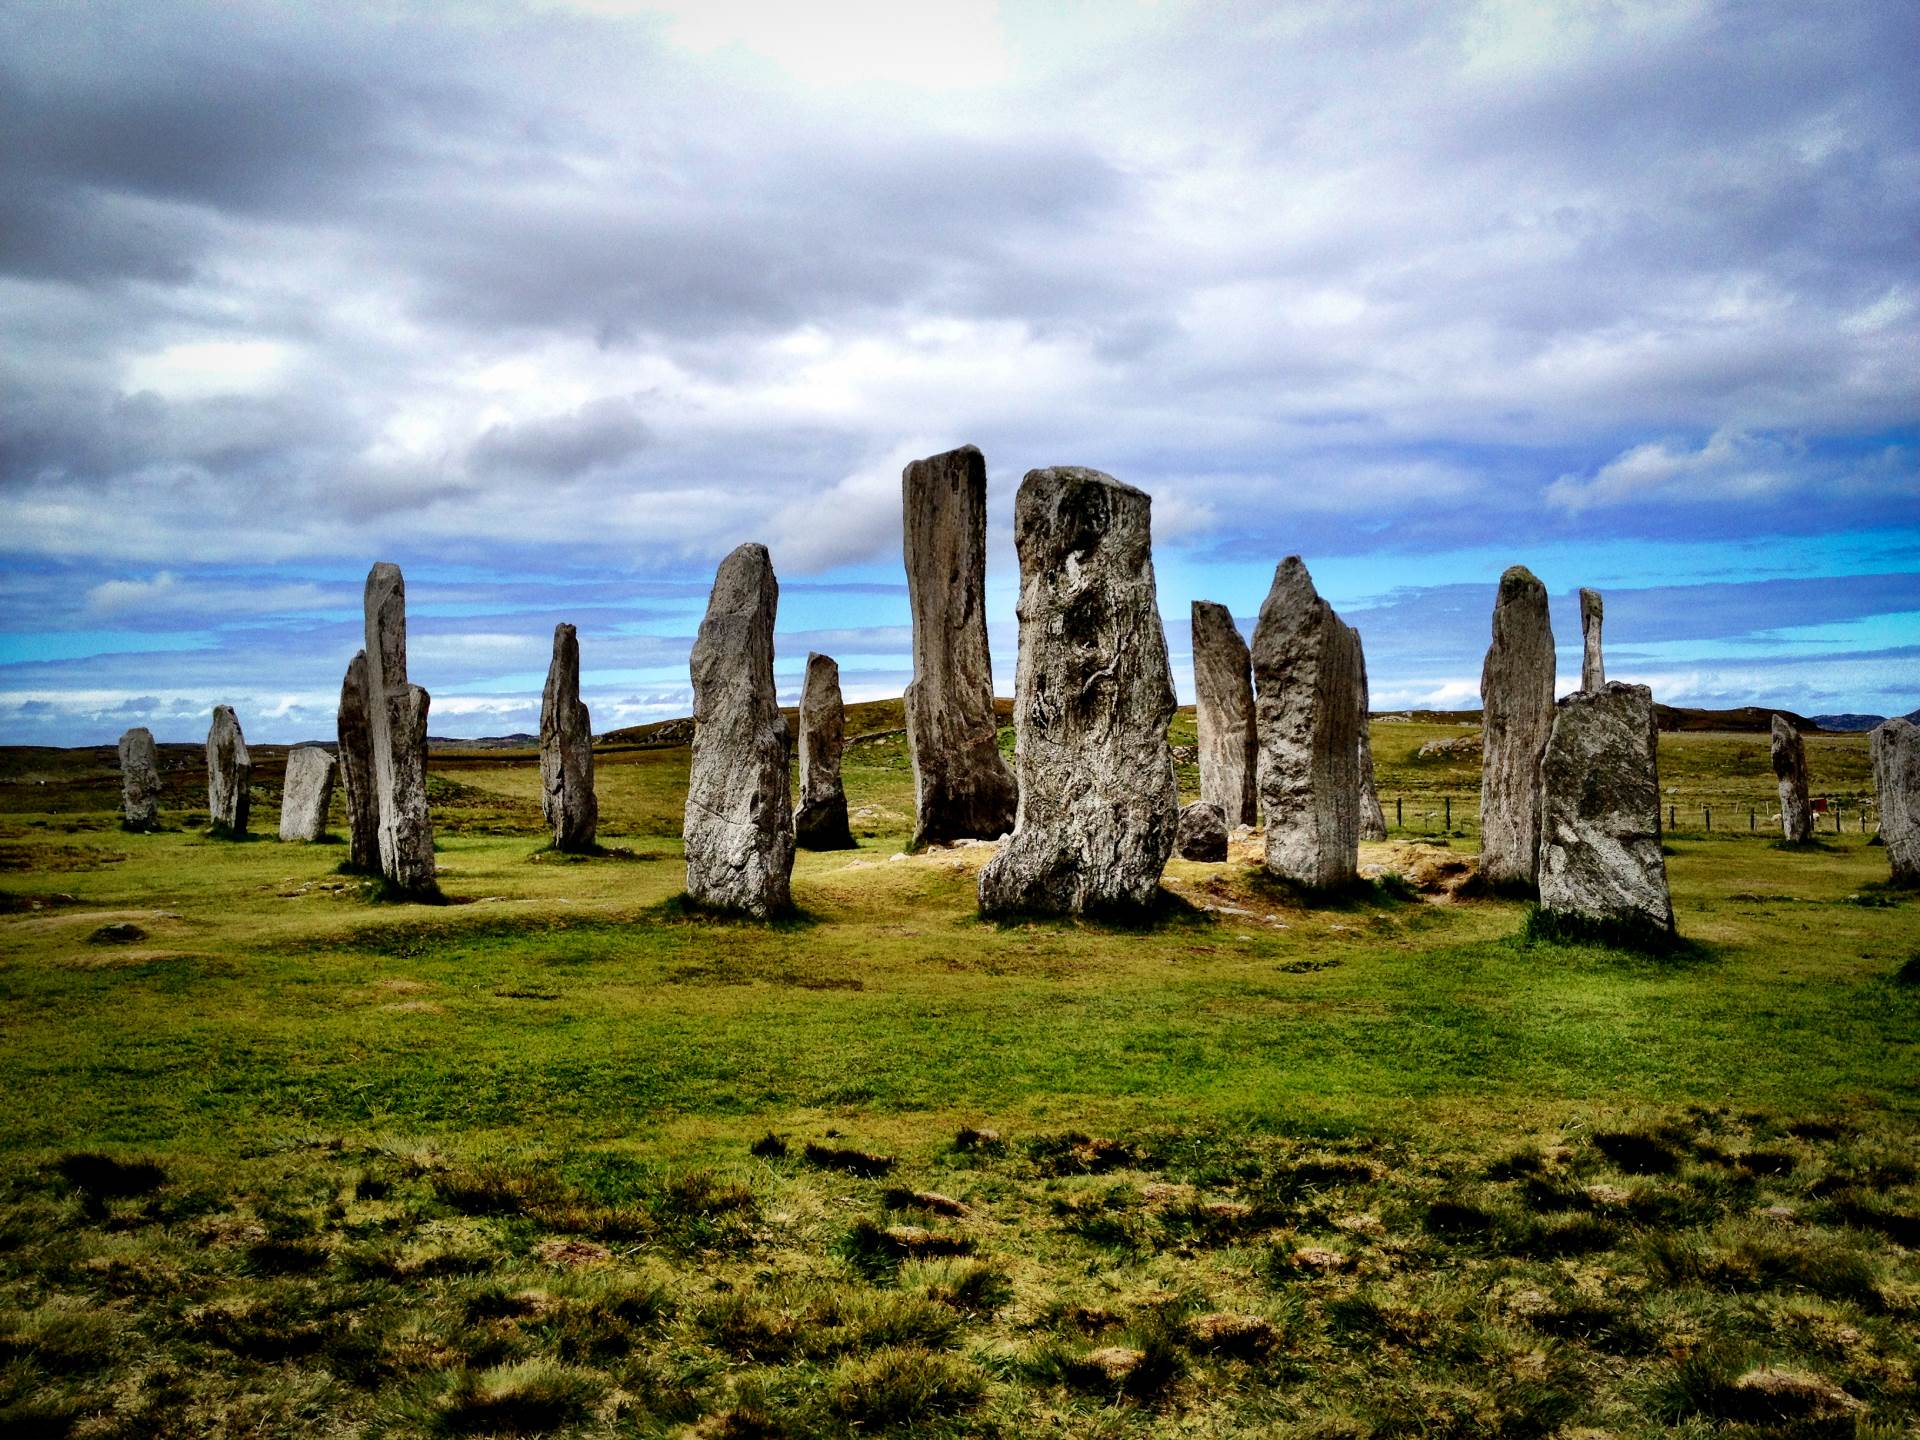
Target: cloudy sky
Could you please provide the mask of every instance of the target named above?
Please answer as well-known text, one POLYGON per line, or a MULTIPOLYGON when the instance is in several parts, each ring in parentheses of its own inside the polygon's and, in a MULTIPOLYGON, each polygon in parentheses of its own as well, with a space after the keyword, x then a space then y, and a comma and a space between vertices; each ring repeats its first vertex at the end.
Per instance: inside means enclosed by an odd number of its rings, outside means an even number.
POLYGON ((1367 643, 1376 707, 1474 704, 1495 579, 1526 562, 1554 591, 1556 634, 1577 641, 1576 586, 1607 592, 1611 671, 1674 703, 1897 712, 1920 702, 1920 5, 1885 3, 1040 4, 959 0, 812 7, 758 0, 330 6, 12 1, 0 28, 0 742, 94 743, 141 723, 170 741, 200 738, 212 703, 232 702, 257 741, 327 736, 369 564, 395 559, 409 578, 412 676, 431 690, 436 735, 532 730, 555 621, 578 624, 596 729, 688 712, 687 652, 718 557, 744 539, 768 543, 782 582, 779 678, 791 695, 810 647, 836 654, 851 698, 897 694, 908 676, 898 474, 908 458, 975 442, 991 477, 990 603, 999 689, 1010 692, 1015 648, 1012 495, 1029 467, 1087 463, 1152 493, 1160 599, 1185 699, 1190 599, 1226 601, 1249 631, 1277 559, 1296 550, 1367 643))

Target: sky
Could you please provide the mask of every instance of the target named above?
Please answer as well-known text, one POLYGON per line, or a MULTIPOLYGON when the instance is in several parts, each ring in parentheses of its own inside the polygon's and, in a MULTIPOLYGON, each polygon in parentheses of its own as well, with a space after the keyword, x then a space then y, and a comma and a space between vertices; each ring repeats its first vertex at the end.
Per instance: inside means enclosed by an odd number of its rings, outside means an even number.
POLYGON ((1375 709, 1474 706, 1497 576, 1523 562, 1550 587, 1564 692, 1578 680, 1577 587, 1606 593, 1609 671, 1674 704, 1903 713, 1920 702, 1920 8, 1909 1, 1367 4, 784 4, 695 0, 353 5, 10 2, 0 20, 0 743, 94 744, 145 724, 163 741, 201 739, 214 703, 234 704, 252 741, 328 738, 371 564, 395 560, 408 577, 411 678, 431 691, 435 735, 534 731, 555 622, 577 624, 596 731, 690 712, 687 656, 718 559, 744 540, 768 544, 781 582, 776 677, 790 702, 811 648, 837 656, 849 700, 897 695, 911 674, 898 479, 907 460, 973 442, 990 469, 988 613, 999 692, 1010 694, 1017 643, 1013 495, 1031 467, 1090 464, 1152 494, 1157 585, 1180 697, 1191 701, 1189 602, 1226 602, 1249 634, 1278 560, 1296 552, 1366 644, 1375 709))

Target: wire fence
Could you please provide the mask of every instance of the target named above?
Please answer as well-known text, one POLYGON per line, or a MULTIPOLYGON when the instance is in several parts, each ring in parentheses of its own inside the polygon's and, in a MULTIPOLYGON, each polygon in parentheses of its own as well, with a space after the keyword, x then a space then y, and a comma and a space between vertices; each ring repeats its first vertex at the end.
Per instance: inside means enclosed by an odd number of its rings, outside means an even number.
MULTIPOLYGON (((1664 835, 1781 838, 1782 823, 1777 794, 1761 796, 1730 792, 1684 794, 1670 791, 1662 797, 1661 820, 1664 835)), ((1382 810, 1391 838, 1447 838, 1476 837, 1480 834, 1479 793, 1407 790, 1381 793, 1382 810)), ((1855 795, 1814 796, 1814 834, 1871 835, 1877 831, 1878 813, 1872 799, 1855 795)))

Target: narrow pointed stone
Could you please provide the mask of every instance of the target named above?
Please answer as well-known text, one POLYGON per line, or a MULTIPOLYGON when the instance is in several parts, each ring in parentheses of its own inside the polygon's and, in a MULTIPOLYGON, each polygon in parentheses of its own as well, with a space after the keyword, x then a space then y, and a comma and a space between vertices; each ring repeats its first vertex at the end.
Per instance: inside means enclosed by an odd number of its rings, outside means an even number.
POLYGON ((1029 471, 1016 499, 1015 536, 1021 575, 1015 714, 1019 798, 1015 828, 980 874, 980 908, 984 914, 1064 913, 1145 907, 1154 900, 1175 839, 1179 802, 1166 732, 1176 704, 1155 592, 1148 495, 1094 469, 1063 467, 1029 471))
POLYGON ((118 744, 122 794, 122 827, 130 831, 151 831, 158 828, 158 803, 161 788, 156 745, 149 730, 142 726, 125 731, 118 744))
POLYGON ((904 554, 912 618, 913 677, 905 693, 906 722, 915 780, 915 845, 961 838, 997 838, 1013 828, 1016 803, 1015 778, 999 751, 985 610, 986 468, 981 452, 971 445, 907 464, 903 473, 904 554))
POLYGON ((1556 663, 1547 589, 1525 566, 1512 566, 1501 576, 1492 618, 1492 640, 1484 661, 1480 691, 1483 707, 1480 872, 1495 888, 1535 891, 1539 851, 1540 763, 1553 725, 1556 663))
POLYGON ((1226 606, 1198 599, 1190 605, 1201 799, 1220 808, 1229 828, 1256 823, 1258 743, 1250 651, 1226 606))
POLYGON ((289 750, 283 782, 279 837, 284 842, 317 842, 325 839, 328 813, 335 785, 336 766, 335 757, 319 746, 299 746, 289 750))
POLYGON ((1783 836, 1788 844, 1803 844, 1813 836, 1813 816, 1809 791, 1809 778, 1803 740, 1796 728, 1783 716, 1776 714, 1771 717, 1770 736, 1772 768, 1777 778, 1783 836))
POLYGON ((1603 597, 1599 591, 1581 587, 1579 594, 1583 647, 1582 678, 1581 689, 1598 692, 1606 686, 1602 636, 1604 612, 1603 597))
POLYGON ((1920 727, 1903 718, 1894 718, 1883 723, 1872 732, 1870 745, 1879 815, 1878 833, 1887 852, 1894 884, 1920 887, 1920 727))
POLYGON ((229 705, 214 706, 206 747, 210 822, 215 833, 238 839, 247 835, 250 812, 250 756, 236 714, 229 705))
POLYGON ((794 836, 790 796, 788 727, 778 705, 773 676, 774 632, 779 589, 766 547, 749 543, 737 548, 720 564, 690 660, 696 726, 683 829, 689 896, 699 904, 764 917, 789 909, 794 836))
POLYGON ((428 693, 407 679, 405 597, 404 579, 398 566, 383 561, 370 570, 364 595, 368 715, 378 816, 377 830, 381 872, 392 885, 403 892, 430 893, 436 888, 432 828, 426 793, 428 693))
POLYGON ((1360 788, 1359 803, 1359 838, 1363 841, 1384 841, 1388 835, 1384 814, 1378 795, 1370 739, 1370 692, 1363 644, 1356 629, 1355 640, 1357 658, 1356 673, 1357 693, 1356 700, 1359 741, 1358 770, 1360 788))
POLYGON ((854 849, 841 773, 845 728, 845 714, 837 663, 831 656, 810 652, 798 711, 799 735, 800 804, 795 819, 796 844, 811 850, 854 849))
POLYGON ((366 653, 361 649, 350 661, 343 679, 337 719, 337 756, 341 781, 345 787, 348 824, 349 867, 360 874, 377 875, 381 873, 379 846, 379 801, 374 773, 366 653))
POLYGON ((577 853, 591 852, 596 845, 597 817, 590 713, 580 699, 580 654, 575 626, 563 623, 556 625, 550 666, 543 693, 540 727, 540 752, 543 812, 550 828, 554 849, 577 853))

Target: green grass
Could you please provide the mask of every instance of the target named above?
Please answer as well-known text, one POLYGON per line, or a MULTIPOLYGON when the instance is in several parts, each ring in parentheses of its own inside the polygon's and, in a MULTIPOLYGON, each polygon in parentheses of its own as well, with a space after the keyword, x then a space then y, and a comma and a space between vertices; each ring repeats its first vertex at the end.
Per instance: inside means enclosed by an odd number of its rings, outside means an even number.
MULTIPOLYGON (((1400 878, 1473 845, 1473 764, 1417 760, 1418 745, 1456 726, 1374 725, 1383 796, 1457 797, 1455 835, 1402 834, 1362 853, 1381 881, 1317 908, 1241 866, 1170 865, 1172 902, 1155 924, 980 923, 973 908, 978 849, 908 856, 912 774, 891 713, 856 707, 846 771, 859 851, 799 857, 795 920, 756 926, 687 911, 677 835, 687 751, 615 745, 599 758, 603 855, 547 852, 531 756, 435 752, 431 780, 446 905, 377 904, 371 883, 336 873, 340 849, 209 839, 197 773, 169 769, 161 834, 120 832, 106 752, 9 752, 0 776, 0 1433, 31 1435, 867 1434, 1511 1434, 1894 1433, 1920 1419, 1920 1194, 1915 1189, 1920 898, 1885 889, 1886 857, 1851 831, 1800 852, 1736 831, 1669 838, 1682 948, 1654 954, 1526 934, 1520 902, 1438 899, 1400 878), (1845 1403, 1741 1380, 1765 1365, 1819 1376, 1845 1403)), ((1764 737, 1662 736, 1663 783, 1684 795, 1770 794, 1764 737)), ((1858 781, 1863 740, 1812 744, 1816 789, 1858 781)), ((254 828, 277 828, 278 755, 259 753, 254 828)))

